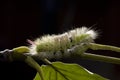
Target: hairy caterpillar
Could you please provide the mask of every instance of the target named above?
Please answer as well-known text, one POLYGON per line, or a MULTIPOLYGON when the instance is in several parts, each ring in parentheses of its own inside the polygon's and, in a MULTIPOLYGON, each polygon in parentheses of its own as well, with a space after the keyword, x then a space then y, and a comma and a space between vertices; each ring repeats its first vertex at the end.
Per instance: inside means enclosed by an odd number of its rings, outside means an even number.
POLYGON ((79 45, 83 43, 88 43, 93 42, 94 38, 95 40, 98 35, 96 31, 92 30, 91 29, 86 27, 81 27, 83 28, 77 28, 73 30, 71 30, 62 34, 54 35, 47 35, 40 38, 38 38, 33 42, 29 42, 33 44, 30 47, 30 52, 29 54, 33 56, 37 56, 41 58, 49 58, 47 59, 56 58, 60 58, 64 56, 68 56, 71 55, 65 52, 68 51, 68 50, 73 48, 74 46, 79 45))

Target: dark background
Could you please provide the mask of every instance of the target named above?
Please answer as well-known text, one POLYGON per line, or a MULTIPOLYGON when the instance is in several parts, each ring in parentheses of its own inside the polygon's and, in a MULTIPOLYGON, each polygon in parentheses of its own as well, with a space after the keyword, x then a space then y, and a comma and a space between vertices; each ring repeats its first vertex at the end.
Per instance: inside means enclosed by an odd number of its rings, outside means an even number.
MULTIPOLYGON (((96 39, 96 43, 107 44, 111 45, 118 46, 120 47, 120 2, 119 0, 67 0, 1 0, 0 3, 0 50, 3 50, 7 48, 10 49, 20 46, 29 44, 26 41, 26 39, 30 39, 33 40, 37 37, 41 36, 45 34, 61 33, 76 27, 86 26, 89 27, 97 23, 97 25, 93 27, 93 28, 97 29, 100 33, 100 35, 98 39, 96 39)), ((0 62, 0 80, 8 80, 7 77, 10 80, 32 80, 35 74, 35 70, 33 69, 23 62, 16 61, 11 63, 5 62, 0 62)), ((83 66, 89 70, 112 80, 120 80, 120 65, 92 61, 77 59, 69 59, 65 62, 73 62, 81 64, 83 66)), ((113 52, 109 51, 93 51, 93 53, 98 54, 109 56, 118 57, 120 57, 120 54, 118 53, 113 52)), ((63 62, 66 60, 62 60, 63 62)))

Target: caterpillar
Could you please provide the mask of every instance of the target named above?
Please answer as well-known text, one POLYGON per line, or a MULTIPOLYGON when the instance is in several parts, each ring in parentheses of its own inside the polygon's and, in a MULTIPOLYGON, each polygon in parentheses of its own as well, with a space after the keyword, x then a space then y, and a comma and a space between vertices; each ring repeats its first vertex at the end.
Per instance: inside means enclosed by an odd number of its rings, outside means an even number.
POLYGON ((56 58, 60 58, 64 56, 68 56, 71 55, 65 52, 68 51, 68 50, 73 48, 74 46, 79 45, 83 43, 89 43, 94 41, 94 39, 96 39, 98 35, 97 31, 93 30, 90 28, 84 27, 80 27, 82 28, 77 28, 66 32, 61 34, 55 35, 56 34, 50 35, 46 35, 36 39, 35 41, 29 43, 32 43, 32 45, 30 45, 30 51, 29 55, 36 56, 40 57, 41 59, 44 58, 49 58, 47 59, 56 58))

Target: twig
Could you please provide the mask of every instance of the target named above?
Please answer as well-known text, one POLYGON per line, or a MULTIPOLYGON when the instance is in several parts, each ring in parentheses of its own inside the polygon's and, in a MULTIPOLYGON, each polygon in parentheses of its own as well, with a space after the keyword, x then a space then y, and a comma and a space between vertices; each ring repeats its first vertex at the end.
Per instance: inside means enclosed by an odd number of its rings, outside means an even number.
POLYGON ((39 74, 41 78, 41 80, 45 80, 43 74, 43 72, 40 66, 32 57, 29 56, 28 55, 26 60, 25 58, 25 62, 30 66, 37 70, 37 71, 39 74))

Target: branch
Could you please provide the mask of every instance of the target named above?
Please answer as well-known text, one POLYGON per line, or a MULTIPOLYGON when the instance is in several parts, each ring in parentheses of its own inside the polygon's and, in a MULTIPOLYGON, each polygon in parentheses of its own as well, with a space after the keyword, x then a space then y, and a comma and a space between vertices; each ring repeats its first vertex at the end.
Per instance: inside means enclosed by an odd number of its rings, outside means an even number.
POLYGON ((45 80, 43 76, 43 72, 40 66, 32 57, 28 56, 27 57, 25 60, 26 63, 30 66, 37 70, 37 71, 39 74, 41 78, 41 80, 45 80))
POLYGON ((81 55, 80 54, 81 58, 90 60, 99 61, 110 63, 116 64, 120 64, 120 58, 111 57, 107 56, 99 55, 87 53, 85 53, 81 55))

